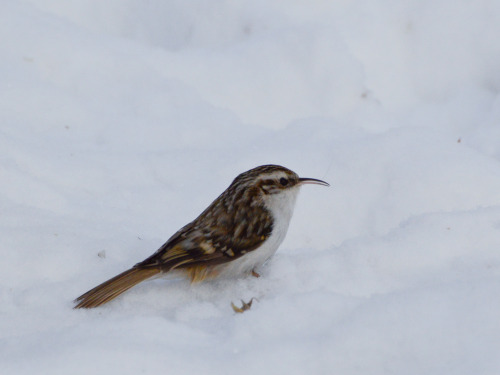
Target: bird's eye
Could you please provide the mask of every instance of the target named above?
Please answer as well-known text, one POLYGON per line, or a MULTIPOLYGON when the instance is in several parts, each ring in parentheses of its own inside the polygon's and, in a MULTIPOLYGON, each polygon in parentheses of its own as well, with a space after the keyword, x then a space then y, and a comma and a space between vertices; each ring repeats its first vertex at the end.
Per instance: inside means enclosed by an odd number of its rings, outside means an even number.
POLYGON ((286 186, 289 182, 287 179, 282 177, 279 182, 281 182, 279 183, 283 186, 286 186))

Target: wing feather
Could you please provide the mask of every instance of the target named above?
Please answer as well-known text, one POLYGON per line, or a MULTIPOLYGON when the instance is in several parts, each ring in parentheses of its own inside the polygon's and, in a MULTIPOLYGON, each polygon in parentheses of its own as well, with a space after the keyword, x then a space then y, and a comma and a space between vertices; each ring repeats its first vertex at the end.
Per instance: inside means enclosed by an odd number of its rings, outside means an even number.
POLYGON ((272 216, 262 206, 256 207, 247 207, 240 213, 234 213, 221 212, 213 213, 205 211, 200 217, 184 227, 175 234, 150 257, 135 266, 141 268, 159 267, 165 272, 170 270, 198 266, 212 266, 228 262, 238 258, 258 248, 271 235, 273 224, 272 216))

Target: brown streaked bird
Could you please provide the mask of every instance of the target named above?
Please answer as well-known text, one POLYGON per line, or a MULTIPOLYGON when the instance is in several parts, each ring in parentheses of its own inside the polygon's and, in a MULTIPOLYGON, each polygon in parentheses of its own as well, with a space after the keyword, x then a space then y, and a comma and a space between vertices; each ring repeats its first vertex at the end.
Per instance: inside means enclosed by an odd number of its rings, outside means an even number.
POLYGON ((195 282, 221 277, 236 277, 250 274, 259 277, 255 270, 265 262, 275 253, 285 237, 294 208, 296 199, 301 186, 305 184, 316 184, 330 186, 326 182, 311 178, 301 178, 294 172, 284 167, 276 165, 263 165, 243 173, 236 177, 229 187, 194 220, 179 230, 151 256, 124 272, 99 285, 76 299, 76 308, 93 308, 108 302, 144 280, 163 273, 177 273, 186 276, 195 282))

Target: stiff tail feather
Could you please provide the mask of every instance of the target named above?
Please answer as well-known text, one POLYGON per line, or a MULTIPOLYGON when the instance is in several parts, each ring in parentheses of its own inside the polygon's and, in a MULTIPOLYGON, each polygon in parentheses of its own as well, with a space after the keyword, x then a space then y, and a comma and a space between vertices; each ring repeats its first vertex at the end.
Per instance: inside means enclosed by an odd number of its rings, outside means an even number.
POLYGON ((99 285, 77 298, 74 302, 78 304, 73 308, 92 308, 97 307, 112 300, 139 283, 161 272, 159 268, 132 268, 110 279, 99 285))

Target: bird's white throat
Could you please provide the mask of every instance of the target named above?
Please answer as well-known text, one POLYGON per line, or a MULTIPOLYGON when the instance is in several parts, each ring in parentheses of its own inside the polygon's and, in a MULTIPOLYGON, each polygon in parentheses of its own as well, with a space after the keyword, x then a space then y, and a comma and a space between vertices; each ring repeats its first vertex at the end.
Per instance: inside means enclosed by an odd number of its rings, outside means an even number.
POLYGON ((286 234, 294 209, 297 197, 300 190, 299 186, 287 189, 278 194, 272 194, 265 197, 264 202, 266 207, 271 213, 274 218, 272 236, 276 234, 281 238, 278 247, 283 240, 286 234))

